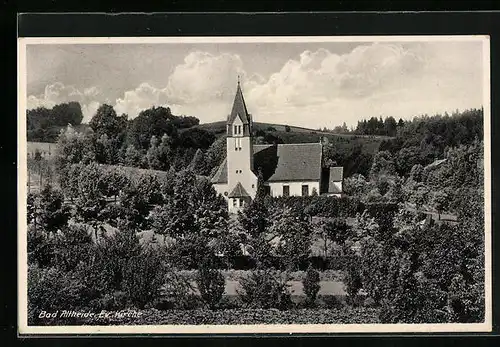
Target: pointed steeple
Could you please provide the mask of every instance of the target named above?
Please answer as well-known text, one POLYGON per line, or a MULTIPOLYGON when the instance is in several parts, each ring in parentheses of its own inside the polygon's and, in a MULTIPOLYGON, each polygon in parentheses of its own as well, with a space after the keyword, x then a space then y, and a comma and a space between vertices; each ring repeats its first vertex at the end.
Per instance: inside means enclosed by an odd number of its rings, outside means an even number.
POLYGON ((231 112, 228 118, 228 124, 232 123, 236 117, 240 118, 243 124, 249 124, 251 121, 251 119, 246 106, 241 88, 240 83, 240 78, 238 74, 238 80, 236 93, 233 104, 231 112))

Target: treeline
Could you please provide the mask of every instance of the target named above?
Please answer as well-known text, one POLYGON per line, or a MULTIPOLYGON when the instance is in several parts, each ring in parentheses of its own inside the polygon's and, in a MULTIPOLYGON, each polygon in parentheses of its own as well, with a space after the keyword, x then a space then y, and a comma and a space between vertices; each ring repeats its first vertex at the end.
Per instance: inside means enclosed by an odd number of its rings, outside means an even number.
POLYGON ((56 142, 61 128, 70 124, 74 126, 80 125, 83 118, 81 107, 78 102, 70 102, 56 105, 49 109, 44 107, 40 107, 35 109, 27 110, 27 137, 28 141, 39 142, 56 142))
POLYGON ((380 150, 391 152, 397 159, 396 169, 400 175, 407 176, 414 164, 419 164, 425 166, 431 163, 435 160, 444 158, 447 149, 453 147, 471 144, 475 140, 483 140, 483 109, 473 109, 459 113, 455 113, 451 116, 445 115, 444 116, 438 115, 431 117, 419 117, 405 123, 404 127, 400 128, 395 139, 387 140, 383 141, 380 146, 380 150))
MULTIPOLYGON (((71 127, 62 130, 58 137, 59 158, 63 161, 76 162, 95 162, 101 164, 120 165, 157 170, 168 170, 172 167, 178 169, 188 167, 194 158, 196 163, 199 159, 195 158, 197 151, 207 151, 216 138, 212 133, 193 126, 198 124, 199 120, 193 117, 180 117, 172 115, 169 108, 155 107, 142 111, 135 119, 127 120, 126 115, 118 116, 112 107, 108 105, 102 105, 89 123, 89 131, 80 132, 71 127)), ((199 164, 195 166, 204 170, 203 165, 199 164)))
POLYGON ((440 213, 444 211, 457 212, 463 202, 463 195, 479 189, 483 189, 484 181, 484 161, 483 157, 484 141, 475 140, 470 145, 462 145, 448 149, 443 159, 427 166, 416 164, 410 167, 408 177, 400 176, 398 172, 398 157, 387 151, 380 151, 375 156, 369 174, 365 176, 357 174, 344 179, 344 190, 346 194, 359 198, 363 203, 393 200, 395 196, 402 201, 412 204, 417 208, 440 213))
POLYGON ((403 127, 406 123, 400 118, 398 122, 392 117, 386 117, 383 121, 382 117, 372 117, 367 120, 358 121, 356 129, 354 131, 355 134, 370 135, 377 135, 394 137, 397 133, 397 129, 403 127))

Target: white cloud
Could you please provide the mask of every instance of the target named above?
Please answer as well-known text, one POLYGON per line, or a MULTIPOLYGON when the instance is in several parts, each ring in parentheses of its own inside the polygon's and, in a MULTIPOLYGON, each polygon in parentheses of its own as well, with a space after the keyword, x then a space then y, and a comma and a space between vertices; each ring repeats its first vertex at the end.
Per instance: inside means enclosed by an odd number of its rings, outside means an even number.
POLYGON ((462 44, 439 44, 400 45, 396 44, 376 44, 359 46, 346 55, 338 55, 321 48, 315 52, 305 51, 298 57, 287 62, 279 72, 271 75, 267 82, 256 86, 247 92, 247 102, 254 111, 255 119, 260 121, 281 122, 311 127, 334 126, 345 122, 349 125, 355 125, 357 120, 374 116, 392 116, 396 118, 410 118, 419 114, 441 112, 481 106, 482 98, 481 84, 482 72, 480 46, 467 47, 462 44))
POLYGON ((51 108, 57 104, 70 102, 73 101, 79 102, 82 108, 83 118, 82 122, 87 123, 95 113, 100 104, 96 99, 103 93, 96 87, 87 88, 81 91, 72 85, 66 85, 60 82, 55 82, 57 83, 50 84, 45 87, 44 93, 38 96, 32 95, 28 96, 27 101, 27 108, 30 109, 41 107, 51 108))
POLYGON ((135 118, 141 111, 156 106, 164 106, 168 105, 168 98, 166 89, 159 89, 152 86, 147 83, 141 83, 136 89, 124 92, 124 97, 117 99, 114 108, 118 115, 124 113, 128 115, 129 119, 135 118))
POLYGON ((43 95, 29 96, 27 105, 51 107, 58 102, 81 101, 85 116, 88 121, 101 102, 113 104, 118 114, 125 113, 132 119, 141 111, 154 106, 169 106, 174 114, 183 114, 198 117, 201 122, 211 122, 225 119, 231 108, 236 86, 236 76, 240 75, 247 106, 256 121, 284 123, 315 128, 324 126, 333 127, 344 122, 355 126, 358 120, 376 116, 390 116, 407 119, 419 114, 441 112, 482 106, 482 60, 480 43, 434 43, 410 43, 402 44, 380 43, 358 46, 348 53, 340 55, 323 48, 313 51, 307 50, 285 62, 280 70, 266 77, 246 72, 243 61, 246 57, 231 53, 214 54, 198 51, 190 52, 179 65, 175 67, 163 86, 157 87, 149 83, 141 83, 137 88, 124 91, 123 96, 112 102, 105 99, 105 93, 94 87, 79 90, 75 87, 58 83, 46 86, 43 95))
POLYGON ((169 78, 167 87, 168 93, 174 103, 185 104, 204 103, 219 100, 230 100, 233 95, 236 81, 236 76, 240 75, 245 78, 246 74, 243 68, 243 63, 239 55, 233 54, 223 53, 219 55, 214 55, 205 52, 195 51, 186 56, 183 63, 177 66, 169 78))

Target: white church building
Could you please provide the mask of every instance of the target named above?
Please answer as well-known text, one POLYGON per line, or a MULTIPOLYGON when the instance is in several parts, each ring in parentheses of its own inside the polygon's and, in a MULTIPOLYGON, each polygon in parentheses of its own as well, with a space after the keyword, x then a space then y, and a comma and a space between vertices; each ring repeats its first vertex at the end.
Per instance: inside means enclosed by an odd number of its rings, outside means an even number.
POLYGON ((252 115, 248 113, 239 81, 231 112, 227 119, 227 156, 211 179, 216 191, 224 196, 228 202, 229 213, 235 213, 247 204, 255 197, 257 190, 258 173, 262 171, 262 176, 266 193, 272 196, 307 196, 315 193, 339 197, 342 195, 343 167, 323 167, 323 145, 321 141, 316 143, 280 144, 269 144, 261 145, 253 144, 253 124, 252 115))

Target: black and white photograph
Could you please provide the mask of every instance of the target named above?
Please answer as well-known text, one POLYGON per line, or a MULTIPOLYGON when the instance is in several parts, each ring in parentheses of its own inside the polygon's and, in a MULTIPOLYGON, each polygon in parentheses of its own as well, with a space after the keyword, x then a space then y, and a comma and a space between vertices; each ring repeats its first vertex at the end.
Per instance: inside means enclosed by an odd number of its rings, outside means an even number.
POLYGON ((385 36, 279 37, 19 38, 18 205, 19 332, 34 333, 257 333, 320 332, 491 332, 490 79, 489 37, 485 36, 385 36))

